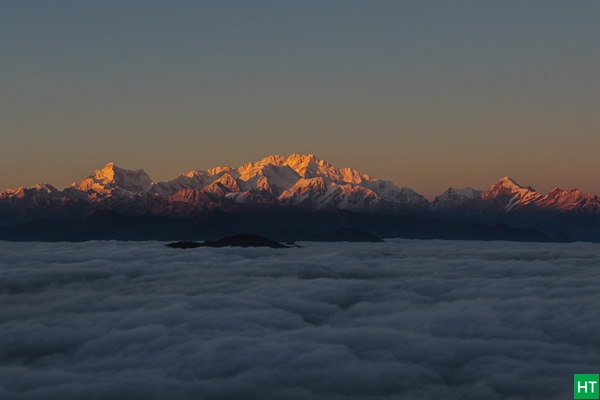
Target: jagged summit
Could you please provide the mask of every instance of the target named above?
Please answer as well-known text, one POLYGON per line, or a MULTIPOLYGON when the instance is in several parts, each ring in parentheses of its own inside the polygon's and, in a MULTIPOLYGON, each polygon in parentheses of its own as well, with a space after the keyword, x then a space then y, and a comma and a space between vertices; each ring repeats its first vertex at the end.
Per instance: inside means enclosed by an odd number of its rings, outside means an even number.
POLYGON ((536 192, 532 187, 524 186, 520 185, 517 181, 507 176, 505 176, 489 187, 489 188, 483 195, 484 197, 511 196, 517 193, 536 192))
POLYGON ((491 190, 497 188, 505 188, 513 191, 517 190, 526 189, 530 191, 535 191, 535 189, 529 186, 524 186, 520 185, 517 181, 513 179, 508 176, 505 176, 492 185, 489 190, 491 190))
POLYGON ((504 176, 504 177, 498 180, 495 185, 501 185, 508 188, 521 188, 523 187, 519 184, 512 178, 508 176, 504 176))
POLYGON ((153 188, 153 183, 148 174, 143 169, 133 170, 122 169, 116 166, 113 162, 109 162, 103 169, 95 171, 81 182, 77 189, 82 191, 91 192, 107 196, 128 197, 135 195, 142 195, 147 193, 153 188))
POLYGON ((586 194, 576 188, 564 190, 557 187, 548 193, 543 199, 544 203, 547 207, 551 207, 564 210, 569 210, 578 209, 591 211, 600 210, 600 199, 595 194, 586 194))
POLYGON ((457 188, 449 187, 445 192, 435 198, 438 199, 442 199, 451 197, 472 198, 482 194, 483 191, 472 188, 473 187, 457 188))
MULTIPOLYGON (((363 181, 373 181, 372 177, 349 168, 337 168, 325 161, 320 159, 313 154, 303 155, 297 154, 293 154, 288 157, 284 157, 277 155, 271 155, 257 162, 253 162, 242 165, 237 170, 243 179, 248 179, 258 175, 272 176, 289 168, 300 177, 307 179, 312 178, 321 177, 331 182, 340 183, 344 182, 347 183, 357 184, 363 181)), ((291 170, 284 173, 290 174, 291 170)))
POLYGON ((471 187, 459 188, 461 189, 449 187, 445 192, 435 198, 431 203, 431 208, 436 211, 442 211, 462 206, 465 203, 481 197, 484 191, 478 190, 471 187))
POLYGON ((496 203, 504 202, 504 208, 506 212, 540 200, 543 196, 537 192, 531 187, 522 186, 513 179, 507 176, 505 176, 489 188, 481 197, 484 200, 492 201, 496 203))
POLYGON ((57 190, 53 185, 44 183, 38 183, 33 186, 33 189, 39 190, 43 191, 47 193, 51 193, 58 192, 58 188, 57 190))

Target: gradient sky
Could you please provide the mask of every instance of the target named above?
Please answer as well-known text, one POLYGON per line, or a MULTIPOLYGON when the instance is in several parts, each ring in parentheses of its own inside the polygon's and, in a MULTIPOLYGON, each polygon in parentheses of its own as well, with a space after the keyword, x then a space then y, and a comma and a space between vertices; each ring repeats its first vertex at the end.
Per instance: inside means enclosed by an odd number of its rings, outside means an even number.
POLYGON ((193 169, 204 169, 219 165, 237 166, 272 154, 313 153, 339 167, 349 167, 412 188, 431 198, 450 186, 486 188, 505 174, 544 193, 556 186, 600 194, 600 174, 597 155, 600 144, 600 1, 243 1, 0 1, 0 190, 46 182, 62 188, 113 161, 123 168, 144 168, 155 181, 166 180, 193 169))

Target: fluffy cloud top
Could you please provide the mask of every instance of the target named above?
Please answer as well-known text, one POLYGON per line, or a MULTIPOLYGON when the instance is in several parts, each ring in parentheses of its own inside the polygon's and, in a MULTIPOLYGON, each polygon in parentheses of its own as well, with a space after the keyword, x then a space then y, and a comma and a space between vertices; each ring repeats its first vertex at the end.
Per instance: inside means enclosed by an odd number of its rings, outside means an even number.
POLYGON ((173 250, 154 242, 0 243, 0 399, 266 399, 563 399, 572 396, 572 373, 600 373, 600 320, 598 316, 600 277, 599 245, 423 241, 395 240, 380 244, 306 243, 302 249, 215 249, 173 250))

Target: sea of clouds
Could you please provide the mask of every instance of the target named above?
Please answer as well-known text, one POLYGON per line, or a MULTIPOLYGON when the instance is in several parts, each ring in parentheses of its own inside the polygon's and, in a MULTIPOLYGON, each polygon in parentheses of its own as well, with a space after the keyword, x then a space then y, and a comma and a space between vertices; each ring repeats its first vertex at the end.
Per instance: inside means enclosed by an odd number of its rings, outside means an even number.
POLYGON ((600 373, 600 245, 591 244, 558 244, 390 240, 384 243, 302 243, 304 248, 278 249, 201 248, 184 250, 167 248, 156 242, 18 243, 0 242, 0 399, 333 399, 572 399, 573 373, 600 373))

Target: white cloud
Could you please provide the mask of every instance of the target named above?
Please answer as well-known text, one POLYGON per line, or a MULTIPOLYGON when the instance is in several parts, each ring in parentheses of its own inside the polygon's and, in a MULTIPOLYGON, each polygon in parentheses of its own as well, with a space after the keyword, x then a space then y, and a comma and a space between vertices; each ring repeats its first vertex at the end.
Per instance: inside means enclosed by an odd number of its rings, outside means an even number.
POLYGON ((306 243, 300 249, 171 249, 154 242, 0 243, 0 398, 5 399, 253 399, 434 399, 561 399, 570 397, 573 373, 598 373, 600 354, 600 321, 597 317, 600 277, 598 245, 393 240, 385 243, 306 243))

